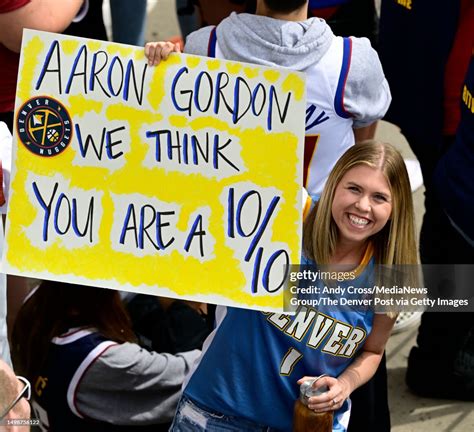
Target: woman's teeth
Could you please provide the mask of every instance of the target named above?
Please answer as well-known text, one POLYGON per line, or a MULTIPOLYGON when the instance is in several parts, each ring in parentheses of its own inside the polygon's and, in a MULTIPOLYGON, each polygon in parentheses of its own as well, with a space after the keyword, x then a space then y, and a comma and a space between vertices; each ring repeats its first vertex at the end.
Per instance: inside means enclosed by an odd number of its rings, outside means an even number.
POLYGON ((370 221, 364 218, 360 218, 353 215, 349 215, 349 218, 352 223, 359 226, 364 226, 368 224, 369 222, 370 221))

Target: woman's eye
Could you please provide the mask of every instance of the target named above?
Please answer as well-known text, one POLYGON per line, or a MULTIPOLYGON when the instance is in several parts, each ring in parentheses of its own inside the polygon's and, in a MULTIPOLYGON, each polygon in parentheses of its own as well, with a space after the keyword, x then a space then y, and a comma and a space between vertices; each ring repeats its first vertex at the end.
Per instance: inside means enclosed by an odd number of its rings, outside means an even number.
POLYGON ((374 199, 379 202, 383 202, 387 201, 387 199, 384 195, 376 194, 375 196, 374 194, 374 199))
POLYGON ((359 188, 355 186, 350 186, 347 188, 351 191, 355 192, 359 192, 359 188))

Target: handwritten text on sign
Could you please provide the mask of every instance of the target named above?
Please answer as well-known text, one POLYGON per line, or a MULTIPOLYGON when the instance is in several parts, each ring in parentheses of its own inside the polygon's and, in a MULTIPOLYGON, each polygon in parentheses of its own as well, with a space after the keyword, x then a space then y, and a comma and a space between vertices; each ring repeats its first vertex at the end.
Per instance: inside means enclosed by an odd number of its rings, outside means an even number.
POLYGON ((12 190, 3 264, 7 272, 258 309, 282 310, 282 288, 287 263, 299 261, 301 221, 300 193, 305 104, 304 81, 301 75, 257 66, 184 55, 174 55, 158 67, 148 68, 142 49, 27 30, 24 35, 16 107, 16 129, 12 190))

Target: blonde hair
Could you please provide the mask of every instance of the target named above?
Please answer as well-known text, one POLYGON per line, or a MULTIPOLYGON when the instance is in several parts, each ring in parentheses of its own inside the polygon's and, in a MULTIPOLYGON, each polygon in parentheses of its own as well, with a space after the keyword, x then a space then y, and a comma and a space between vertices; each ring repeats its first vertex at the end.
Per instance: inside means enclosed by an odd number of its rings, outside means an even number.
POLYGON ((303 248, 307 257, 312 259, 319 264, 328 264, 335 251, 338 238, 338 228, 332 216, 332 205, 336 188, 343 177, 349 170, 358 165, 365 165, 380 170, 387 180, 392 196, 392 214, 385 227, 371 238, 374 249, 375 263, 387 265, 400 264, 417 264, 418 260, 414 226, 414 214, 412 196, 409 180, 404 161, 401 155, 392 145, 372 140, 356 144, 346 151, 337 162, 331 172, 319 201, 305 221, 303 233, 303 248))

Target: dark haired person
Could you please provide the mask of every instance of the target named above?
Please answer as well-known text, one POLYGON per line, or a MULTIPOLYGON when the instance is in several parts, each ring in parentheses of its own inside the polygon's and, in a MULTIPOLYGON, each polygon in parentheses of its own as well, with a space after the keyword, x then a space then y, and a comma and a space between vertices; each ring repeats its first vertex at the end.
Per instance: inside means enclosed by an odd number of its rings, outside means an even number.
POLYGON ((12 356, 16 369, 31 381, 33 388, 33 410, 45 429, 54 432, 90 432, 150 430, 157 431, 167 430, 167 423, 172 419, 180 394, 184 377, 199 354, 198 350, 173 355, 149 352, 136 344, 129 320, 117 291, 45 281, 27 301, 19 312, 13 333, 12 356))
MULTIPOLYGON (((431 0, 413 0, 409 2, 384 1, 381 7, 381 18, 379 52, 394 94, 394 101, 387 114, 387 120, 399 126, 420 163, 425 187, 425 211, 419 239, 420 261, 425 265, 425 282, 432 295, 443 293, 449 284, 446 279, 432 278, 437 265, 474 264, 472 236, 473 196, 473 163, 472 106, 470 102, 472 93, 472 74, 469 81, 463 83, 471 58, 474 45, 474 2, 470 0, 452 0, 437 8, 431 0)), ((445 312, 441 314, 427 310, 423 314, 417 337, 417 345, 410 350, 406 380, 410 389, 420 396, 450 399, 474 400, 474 363, 472 353, 474 313, 445 312), (434 374, 441 375, 433 381, 434 374)))
MULTIPOLYGON (((325 19, 336 35, 345 36, 367 37, 374 47, 377 41, 378 18, 374 0, 309 0, 309 15, 325 19)), ((218 24, 232 12, 242 12, 255 13, 256 0, 178 0, 176 4, 178 17, 183 38, 199 27, 218 24), (196 9, 199 13, 200 21, 196 15, 196 9)))
POLYGON ((309 15, 324 18, 335 34, 343 36, 367 37, 374 48, 377 43, 378 18, 374 0, 309 0, 309 15))
MULTIPOLYGON (((414 393, 425 396, 474 401, 474 312, 460 313, 452 312, 442 315, 442 321, 437 314, 424 314, 417 341, 420 346, 412 348, 409 359, 407 375, 407 382, 414 393), (428 374, 436 369, 445 371, 436 384, 428 380, 428 374), (437 341, 433 336, 433 330, 441 336, 437 341)), ((454 142, 440 159, 434 174, 433 183, 442 212, 438 217, 438 226, 442 227, 443 242, 457 246, 452 252, 451 262, 470 264, 474 263, 474 228, 472 222, 474 215, 474 176, 472 172, 474 161, 474 54, 473 50, 465 80, 462 86, 461 104, 461 118, 454 142)), ((465 282, 463 288, 458 287, 458 298, 472 298, 472 292, 465 291, 467 286, 465 282)), ((474 10, 470 14, 474 19, 474 10)))

